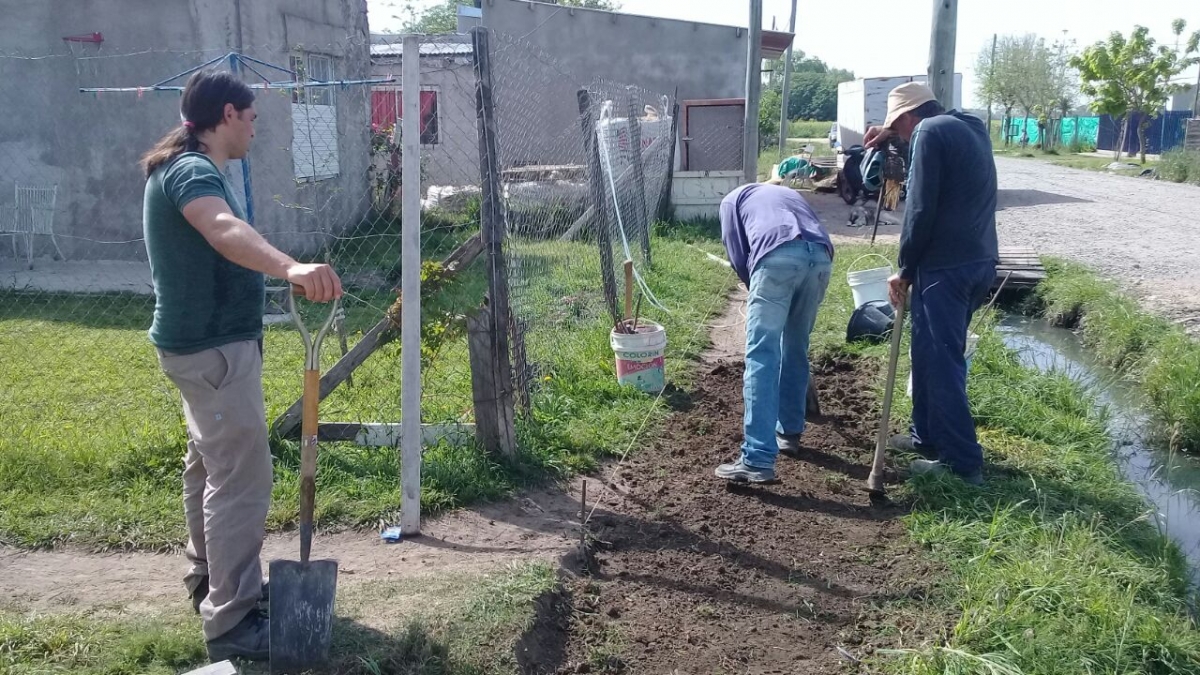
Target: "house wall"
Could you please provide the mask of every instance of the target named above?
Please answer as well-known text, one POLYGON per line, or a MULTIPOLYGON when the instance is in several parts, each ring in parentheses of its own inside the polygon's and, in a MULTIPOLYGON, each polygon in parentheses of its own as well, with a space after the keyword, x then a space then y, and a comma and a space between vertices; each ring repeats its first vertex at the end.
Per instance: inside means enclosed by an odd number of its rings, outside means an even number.
MULTIPOLYGON (((0 231, 14 212, 14 183, 59 187, 53 226, 63 253, 69 259, 143 259, 141 208, 144 179, 137 165, 139 156, 179 123, 179 95, 169 92, 80 94, 79 87, 127 87, 153 84, 239 48, 248 55, 286 67, 291 45, 337 45, 337 77, 360 78, 368 75, 365 1, 279 0, 166 0, 152 3, 139 0, 0 0, 5 27, 0 61, 0 231), (102 44, 64 42, 63 37, 96 32, 103 34, 102 44)), ((367 206, 368 93, 337 96, 341 174, 330 180, 298 185, 293 176, 291 102, 287 92, 256 92, 259 117, 250 159, 257 227, 279 246, 297 253, 315 252, 327 235, 302 233, 336 232, 355 223, 367 206)), ((232 161, 229 172, 235 185, 242 186, 240 163, 232 161)), ((38 241, 37 255, 54 251, 49 242, 38 241)), ((285 74, 262 71, 273 79, 286 79, 285 74)), ((11 255, 11 247, 3 246, 0 256, 11 255)))
POLYGON ((519 124, 508 124, 508 128, 523 128, 539 132, 506 137, 502 123, 500 149, 502 163, 507 166, 535 163, 579 161, 574 145, 561 141, 579 126, 576 90, 598 79, 637 86, 654 93, 673 95, 678 86, 678 100, 736 98, 745 96, 747 29, 568 7, 522 0, 482 0, 483 24, 509 41, 517 39, 533 48, 507 52, 520 58, 506 58, 506 53, 494 48, 493 70, 496 81, 497 109, 503 114, 520 116, 519 124), (553 66, 527 61, 532 49, 542 52, 553 66))
MULTIPOLYGON (((475 109, 475 79, 473 61, 471 55, 425 56, 421 59, 421 89, 438 91, 438 115, 439 143, 422 147, 423 187, 477 185, 480 181, 477 119, 475 109)), ((402 59, 397 57, 375 57, 371 71, 375 77, 395 76, 395 89, 402 89, 402 59)), ((376 89, 391 86, 376 85, 376 89)), ((438 40, 435 36, 428 40, 438 40)))

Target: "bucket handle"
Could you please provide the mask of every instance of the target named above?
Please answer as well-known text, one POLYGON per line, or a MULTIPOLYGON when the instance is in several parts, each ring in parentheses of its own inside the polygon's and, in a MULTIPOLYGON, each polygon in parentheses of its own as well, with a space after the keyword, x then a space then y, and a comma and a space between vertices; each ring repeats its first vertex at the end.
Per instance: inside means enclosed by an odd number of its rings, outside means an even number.
POLYGON ((853 269, 858 263, 865 259, 874 257, 882 260, 887 263, 887 267, 891 270, 892 266, 891 260, 879 254, 871 253, 862 256, 852 262, 847 270, 847 273, 858 271, 853 269))

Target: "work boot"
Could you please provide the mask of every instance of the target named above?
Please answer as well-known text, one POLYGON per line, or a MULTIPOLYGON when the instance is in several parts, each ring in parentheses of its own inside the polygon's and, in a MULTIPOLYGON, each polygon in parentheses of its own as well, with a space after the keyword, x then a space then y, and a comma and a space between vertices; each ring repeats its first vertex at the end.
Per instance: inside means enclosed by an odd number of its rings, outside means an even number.
POLYGON ((234 658, 256 661, 265 661, 269 659, 269 619, 256 609, 252 609, 234 628, 222 635, 207 642, 207 649, 210 660, 216 662, 234 658))
POLYGON ((744 483, 769 483, 776 481, 776 474, 773 468, 764 468, 754 467, 746 464, 743 458, 739 458, 736 462, 719 465, 714 472, 717 477, 733 482, 744 483))
POLYGON ((896 451, 916 454, 934 461, 937 457, 937 453, 935 449, 928 445, 919 443, 913 438, 911 434, 899 434, 891 437, 888 442, 888 448, 896 451))
POLYGON ((802 434, 785 434, 776 432, 777 446, 781 454, 795 459, 799 458, 801 450, 800 440, 802 434))
MULTIPOLYGON (((209 576, 205 575, 200 577, 194 590, 191 591, 190 596, 195 613, 199 614, 201 604, 209 592, 209 576)), ((269 607, 269 581, 263 583, 261 597, 255 607, 265 612, 269 607)))
POLYGON ((939 461, 935 461, 920 459, 913 461, 910 465, 910 473, 912 476, 927 475, 933 475, 945 473, 950 473, 961 479, 964 483, 974 486, 981 486, 984 482, 982 471, 978 470, 966 475, 959 474, 955 472, 947 465, 939 461))

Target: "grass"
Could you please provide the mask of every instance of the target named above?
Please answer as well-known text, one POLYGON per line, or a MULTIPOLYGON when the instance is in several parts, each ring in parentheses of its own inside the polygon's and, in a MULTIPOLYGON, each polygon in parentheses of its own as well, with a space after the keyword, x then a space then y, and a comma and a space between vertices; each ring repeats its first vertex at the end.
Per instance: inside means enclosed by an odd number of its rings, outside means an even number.
POLYGON ((788 133, 789 138, 812 139, 825 139, 828 135, 833 122, 829 121, 803 120, 793 120, 789 122, 788 133))
POLYGON ((1200 151, 1193 150, 1175 149, 1163 154, 1158 167, 1158 174, 1162 179, 1180 183, 1187 183, 1200 186, 1200 151))
POLYGON ((1058 166, 1130 176, 1138 176, 1144 169, 1157 167, 1159 162, 1149 161, 1143 163, 1138 162, 1137 157, 1123 157, 1120 162, 1138 164, 1138 169, 1124 169, 1116 171, 1110 171, 1106 168, 1115 161, 1112 157, 1099 157, 1088 155, 1075 154, 1068 149, 1053 149, 1045 151, 1032 147, 1023 149, 1016 145, 1005 147, 997 145, 995 149, 995 154, 1001 156, 1038 159, 1058 166))
POLYGON ((1178 326, 1141 310, 1135 300, 1123 295, 1116 287, 1082 265, 1058 259, 1046 259, 1049 278, 1039 287, 1037 302, 1030 310, 1043 313, 1057 323, 1077 329, 1084 343, 1093 350, 1101 361, 1139 384, 1148 396, 1151 413, 1166 442, 1174 449, 1200 453, 1200 392, 1194 385, 1200 378, 1200 346, 1178 326))
MULTIPOLYGON (((889 652, 879 656, 879 666, 891 672, 925 675, 948 673, 988 673, 998 675, 1069 673, 1200 673, 1200 633, 1188 610, 1188 571, 1178 548, 1153 527, 1147 507, 1132 486, 1122 480, 1114 464, 1103 410, 1096 406, 1092 394, 1062 373, 1042 373, 1026 369, 985 318, 975 329, 982 337, 970 374, 970 396, 989 464, 986 488, 969 488, 953 478, 933 477, 910 482, 896 493, 914 504, 906 522, 910 536, 948 569, 946 577, 932 580, 926 620, 937 623, 946 615, 958 617, 938 645, 889 652)), ((857 354, 881 369, 886 345, 845 346, 844 333, 852 302, 844 273, 861 256, 875 251, 894 259, 894 249, 842 245, 812 341, 816 351, 857 354)), ((894 417, 902 421, 911 402, 900 392, 894 417)), ((908 367, 903 356, 896 386, 901 387, 908 367)), ((1136 332, 1127 334, 1126 344, 1137 344, 1136 332)), ((863 260, 855 269, 874 265, 863 260)))
POLYGON ((944 646, 902 653, 896 669, 909 673, 981 672, 1039 674, 1074 672, 1111 673, 1188 673, 1200 668, 1200 632, 1188 613, 1187 567, 1177 548, 1151 525, 1147 507, 1132 487, 1118 477, 1101 413, 1088 393, 1065 375, 1031 372, 990 330, 985 333, 973 365, 969 392, 990 464, 988 487, 975 491, 951 479, 921 480, 912 485, 917 502, 907 522, 911 536, 947 565, 953 576, 942 583, 948 602, 962 611, 944 646))
MULTIPOLYGON (((558 584, 553 569, 544 563, 511 566, 490 574, 454 574, 403 582, 371 581, 340 589, 334 630, 333 661, 325 672, 352 675, 399 673, 415 675, 477 675, 519 672, 517 641, 535 623, 536 599, 553 592, 558 584)), ((207 661, 198 617, 180 612, 141 617, 97 611, 41 616, 6 608, 0 611, 0 672, 22 675, 61 672, 89 675, 163 675, 201 666, 207 661)), ((244 666, 242 673, 254 674, 267 672, 263 666, 244 666)))
MULTIPOLYGON (((185 536, 179 494, 186 435, 177 393, 162 374, 145 335, 152 309, 149 299, 127 296, 66 296, 11 294, 0 295, 0 414, 6 429, 0 440, 0 542, 21 547, 72 545, 92 549, 168 549, 180 546, 185 536)), ((660 414, 649 397, 617 386, 603 303, 599 299, 594 244, 527 241, 513 245, 525 261, 541 265, 530 286, 515 294, 533 325, 528 337, 530 358, 540 370, 534 418, 521 424, 522 454, 517 462, 501 463, 472 446, 439 445, 425 450, 421 505, 429 513, 503 496, 520 486, 593 468, 601 457, 624 448, 646 417, 660 414)), ((425 422, 469 421, 472 402, 465 336, 456 316, 478 305, 487 287, 479 264, 423 304, 425 352, 423 414, 425 422)), ((317 517, 322 527, 375 527, 396 518, 399 478, 398 453, 393 448, 364 448, 345 443, 324 445, 319 464, 317 517)), ((682 375, 707 336, 697 328, 732 275, 670 235, 655 238, 656 266, 645 277, 672 314, 646 309, 643 314, 664 324, 671 338, 667 358, 675 378, 682 375)), ((399 345, 393 343, 355 372, 353 387, 343 385, 321 404, 323 421, 400 421, 399 345)), ((264 377, 268 416, 272 420, 300 395, 303 351, 294 329, 283 325, 266 331, 264 377)), ((268 525, 272 531, 291 528, 297 514, 298 443, 275 441, 275 490, 268 525)), ((347 319, 351 345, 381 316, 395 296, 369 287, 352 287, 347 319)), ((378 270, 366 257, 394 258, 380 249, 396 245, 394 232, 358 233, 359 249, 337 252, 345 266, 378 270)), ((339 357, 335 339, 322 350, 326 369, 339 357)), ((445 227, 447 251, 464 233, 445 227)))

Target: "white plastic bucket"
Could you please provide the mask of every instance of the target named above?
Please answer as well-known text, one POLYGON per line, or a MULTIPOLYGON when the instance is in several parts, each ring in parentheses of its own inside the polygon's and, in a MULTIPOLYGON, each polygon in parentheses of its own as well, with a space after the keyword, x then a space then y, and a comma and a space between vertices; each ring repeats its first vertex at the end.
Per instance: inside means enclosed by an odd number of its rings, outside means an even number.
POLYGON ((869 302, 878 301, 887 301, 889 297, 887 280, 893 275, 893 268, 887 258, 877 254, 869 254, 861 257, 851 264, 851 270, 847 274, 847 280, 852 292, 854 305, 856 309, 869 302), (869 257, 879 258, 889 263, 886 267, 882 267, 856 271, 852 269, 857 263, 869 257))
POLYGON ((665 352, 667 341, 665 330, 661 325, 644 319, 638 321, 637 334, 621 334, 613 330, 610 334, 610 342, 615 354, 617 378, 621 386, 632 386, 643 392, 657 394, 665 388, 665 352))
MULTIPOLYGON (((973 357, 977 349, 979 338, 978 334, 970 333, 967 338, 966 347, 964 354, 966 363, 967 372, 969 373, 973 357)), ((907 395, 912 398, 912 376, 910 372, 908 377, 907 388, 907 395)), ((911 348, 910 350, 910 359, 911 357, 911 348)))

